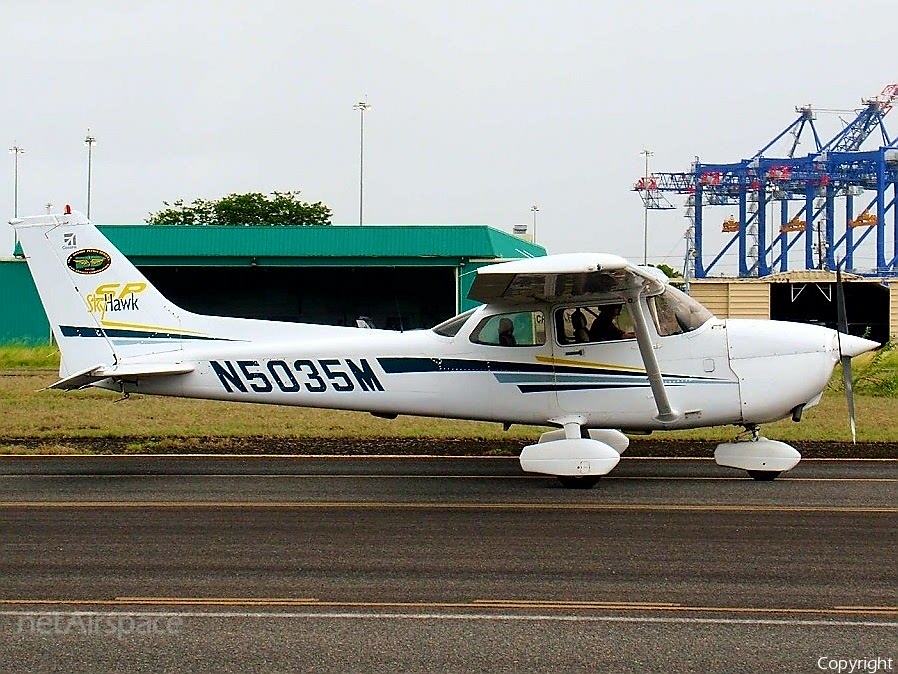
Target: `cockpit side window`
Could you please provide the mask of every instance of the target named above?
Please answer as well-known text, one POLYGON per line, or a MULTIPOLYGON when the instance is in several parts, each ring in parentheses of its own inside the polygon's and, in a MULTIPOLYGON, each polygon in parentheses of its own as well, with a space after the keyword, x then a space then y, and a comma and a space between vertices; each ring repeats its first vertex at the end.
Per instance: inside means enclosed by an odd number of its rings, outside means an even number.
POLYGON ((567 307, 555 311, 556 336, 559 344, 588 343, 609 341, 633 338, 635 334, 630 313, 625 304, 618 303, 600 305, 567 307))
POLYGON ((667 336, 691 332, 705 324, 709 319, 713 318, 713 314, 698 302, 681 291, 671 286, 667 286, 662 294, 648 298, 648 305, 659 336, 667 336))
POLYGON ((524 311, 494 315, 484 318, 472 332, 471 341, 480 344, 496 346, 540 346, 546 343, 545 318, 541 311, 524 311))

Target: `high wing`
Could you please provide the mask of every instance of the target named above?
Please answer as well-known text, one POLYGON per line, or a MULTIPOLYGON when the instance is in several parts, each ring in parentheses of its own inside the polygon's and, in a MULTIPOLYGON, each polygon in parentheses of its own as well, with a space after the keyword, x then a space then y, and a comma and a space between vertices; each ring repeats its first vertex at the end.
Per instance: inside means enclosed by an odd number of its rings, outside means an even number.
POLYGON ((469 292, 469 298, 485 303, 501 302, 506 303, 541 301, 552 303, 556 301, 621 298, 633 294, 652 295, 662 293, 667 281, 663 273, 654 268, 636 266, 619 256, 609 254, 573 253, 533 258, 491 265, 480 268, 469 292))

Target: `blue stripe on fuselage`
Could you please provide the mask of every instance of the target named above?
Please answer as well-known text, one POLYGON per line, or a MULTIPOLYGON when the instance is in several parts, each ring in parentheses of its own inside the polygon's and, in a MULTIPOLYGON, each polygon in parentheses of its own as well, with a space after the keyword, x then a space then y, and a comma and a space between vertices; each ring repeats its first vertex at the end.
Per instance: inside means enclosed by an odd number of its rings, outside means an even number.
POLYGON ((233 341, 226 338, 204 336, 164 331, 150 331, 130 329, 103 328, 99 327, 60 325, 60 331, 64 337, 104 338, 117 339, 154 339, 193 340, 216 341, 233 341))

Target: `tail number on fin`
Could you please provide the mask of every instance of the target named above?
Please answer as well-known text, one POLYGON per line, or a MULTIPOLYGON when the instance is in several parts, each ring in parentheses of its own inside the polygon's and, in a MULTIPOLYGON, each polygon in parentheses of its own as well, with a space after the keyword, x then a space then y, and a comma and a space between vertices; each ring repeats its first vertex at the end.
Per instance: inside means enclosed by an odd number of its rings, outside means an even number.
POLYGON ((277 359, 260 362, 256 360, 209 361, 212 368, 226 392, 247 393, 251 391, 265 394, 277 389, 284 393, 296 393, 304 390, 310 393, 323 393, 330 389, 339 392, 354 391, 357 387, 363 391, 384 391, 383 386, 367 360, 362 358, 357 362, 350 359, 295 360, 292 367, 286 361, 277 359))

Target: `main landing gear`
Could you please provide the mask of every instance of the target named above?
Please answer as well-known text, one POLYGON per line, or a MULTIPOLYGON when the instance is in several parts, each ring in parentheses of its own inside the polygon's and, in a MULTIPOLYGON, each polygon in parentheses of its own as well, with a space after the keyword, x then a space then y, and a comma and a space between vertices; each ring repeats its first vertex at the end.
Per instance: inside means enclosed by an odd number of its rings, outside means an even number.
MULTIPOLYGON (((563 420, 564 428, 542 434, 537 444, 526 446, 520 456, 521 467, 524 471, 556 476, 563 487, 571 489, 589 489, 618 464, 621 454, 628 448, 629 440, 621 431, 606 429, 583 429, 579 418, 563 420)), ((801 459, 800 453, 788 444, 762 437, 758 425, 747 425, 745 431, 732 442, 718 444, 714 454, 717 465, 745 470, 749 477, 757 481, 772 481, 782 473, 795 467, 801 459)))
POLYGON ((558 480, 563 487, 569 489, 589 489, 597 484, 601 477, 596 475, 591 475, 589 476, 558 476, 558 480))
POLYGON ((630 441, 621 431, 606 429, 582 429, 583 418, 577 417, 559 420, 564 428, 542 434, 537 444, 525 447, 520 456, 521 467, 525 471, 557 476, 563 487, 573 489, 588 489, 594 486, 602 475, 609 473, 619 462, 621 453, 625 451, 630 441))
POLYGON ((768 439, 760 435, 760 428, 756 425, 749 425, 744 432, 733 442, 718 444, 714 454, 715 460, 718 465, 746 470, 751 478, 758 481, 772 481, 782 473, 791 469, 800 462, 801 456, 797 450, 786 443, 768 439), (751 437, 742 439, 746 434, 751 437))

